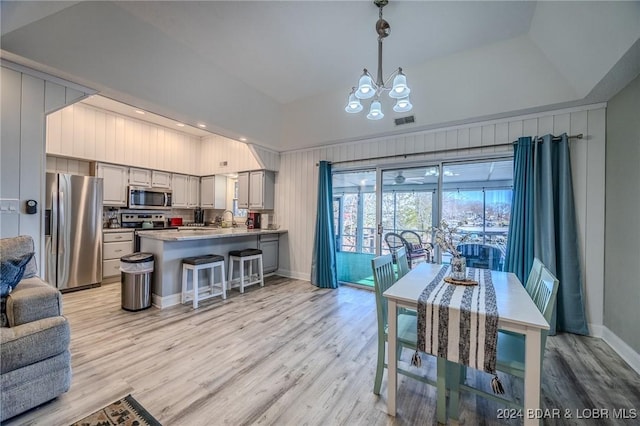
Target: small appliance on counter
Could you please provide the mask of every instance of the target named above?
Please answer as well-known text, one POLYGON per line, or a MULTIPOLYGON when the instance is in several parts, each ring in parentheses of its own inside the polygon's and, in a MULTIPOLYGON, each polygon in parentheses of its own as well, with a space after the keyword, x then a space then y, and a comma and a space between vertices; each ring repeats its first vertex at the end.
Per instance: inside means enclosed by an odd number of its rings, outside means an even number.
POLYGON ((172 226, 182 226, 183 224, 183 218, 171 218, 169 223, 171 227, 172 226))
POLYGON ((204 224, 204 210, 198 207, 194 209, 194 223, 199 224, 204 224))
POLYGON ((259 213, 254 212, 250 212, 247 214, 247 218, 246 223, 247 229, 260 229, 261 227, 261 214, 259 213))

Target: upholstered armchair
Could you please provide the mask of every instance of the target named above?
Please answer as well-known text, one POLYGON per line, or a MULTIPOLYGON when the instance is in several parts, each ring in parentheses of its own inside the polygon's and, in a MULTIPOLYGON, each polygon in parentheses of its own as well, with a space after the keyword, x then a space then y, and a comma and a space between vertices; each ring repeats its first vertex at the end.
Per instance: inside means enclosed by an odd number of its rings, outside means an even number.
MULTIPOLYGON (((70 329, 67 320, 62 314, 62 297, 60 292, 39 278, 35 259, 31 258, 25 265, 21 279, 8 295, 2 298, 2 326, 0 330, 0 363, 1 367, 0 384, 1 403, 0 408, 0 422, 46 402, 69 390, 71 379, 71 368, 69 347, 70 341, 70 329)), ((20 264, 20 259, 25 259, 35 250, 32 238, 28 236, 19 237, 0 239, 0 255, 3 271, 20 264)))

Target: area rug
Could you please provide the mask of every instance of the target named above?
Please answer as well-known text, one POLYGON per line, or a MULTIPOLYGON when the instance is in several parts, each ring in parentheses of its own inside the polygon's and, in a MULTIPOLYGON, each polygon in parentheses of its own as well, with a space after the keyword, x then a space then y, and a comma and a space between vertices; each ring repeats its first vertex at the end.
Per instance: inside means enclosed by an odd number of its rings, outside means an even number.
POLYGON ((73 423, 71 426, 110 426, 114 425, 133 426, 161 426, 161 424, 130 395, 110 404, 77 422, 73 423))

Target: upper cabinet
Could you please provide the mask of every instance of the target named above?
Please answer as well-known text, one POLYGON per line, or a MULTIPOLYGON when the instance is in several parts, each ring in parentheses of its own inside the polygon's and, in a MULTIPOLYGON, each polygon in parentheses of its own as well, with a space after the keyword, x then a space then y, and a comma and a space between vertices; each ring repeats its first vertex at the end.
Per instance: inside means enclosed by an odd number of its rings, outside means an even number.
POLYGON ((151 186, 155 188, 161 188, 172 189, 172 174, 167 172, 163 172, 154 170, 152 171, 151 186))
POLYGON ((249 172, 238 173, 238 181, 237 179, 238 187, 238 199, 237 203, 239 208, 244 209, 249 209, 249 172))
POLYGON ((200 178, 196 176, 188 176, 188 188, 189 186, 188 196, 187 207, 191 208, 192 207, 199 207, 200 187, 200 178))
POLYGON ((127 206, 127 196, 128 176, 129 168, 110 164, 98 163, 94 171, 95 176, 103 178, 103 206, 127 206))
POLYGON ((177 174, 172 174, 172 207, 188 207, 189 195, 189 176, 185 175, 177 174))
POLYGON ((238 208, 261 210, 272 210, 274 207, 274 201, 275 175, 273 172, 261 170, 241 173, 238 174, 238 208))
POLYGON ((226 209, 227 207, 226 201, 227 193, 227 180, 226 176, 216 175, 214 176, 206 176, 201 178, 200 185, 200 207, 204 208, 219 209, 226 209))
POLYGON ((129 185, 132 186, 147 187, 151 187, 152 172, 151 170, 135 168, 129 168, 129 185))

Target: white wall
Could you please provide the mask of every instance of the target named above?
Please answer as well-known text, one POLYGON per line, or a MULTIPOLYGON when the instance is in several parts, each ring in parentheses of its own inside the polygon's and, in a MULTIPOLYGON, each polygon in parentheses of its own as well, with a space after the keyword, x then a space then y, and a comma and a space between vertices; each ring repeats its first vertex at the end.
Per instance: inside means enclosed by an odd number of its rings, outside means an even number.
MULTIPOLYGON (((607 328, 625 342, 633 350, 640 354, 640 330, 636 325, 640 322, 640 251, 637 246, 640 239, 640 227, 636 218, 640 208, 640 76, 610 100, 607 112, 606 214, 604 323, 607 328)), ((640 372, 640 355, 636 359, 636 367, 640 372)))
MULTIPOLYGON (((310 276, 312 249, 313 244, 317 201, 317 170, 316 163, 320 160, 339 161, 364 159, 379 156, 422 152, 427 153, 404 161, 430 161, 474 155, 509 154, 513 151, 508 147, 497 148, 492 145, 510 142, 521 136, 568 133, 573 134, 583 133, 586 138, 582 140, 571 140, 572 165, 581 259, 585 284, 588 321, 592 324, 591 333, 598 335, 603 321, 603 294, 604 218, 605 111, 603 103, 594 106, 557 111, 451 128, 313 149, 293 151, 281 154, 280 169, 276 182, 276 207, 281 225, 288 230, 281 245, 280 262, 280 273, 308 281, 310 276), (438 150, 460 148, 458 153, 438 154, 438 150)), ((369 162, 352 163, 357 166, 375 163, 369 162)), ((388 162, 397 164, 403 161, 396 159, 388 162)))

